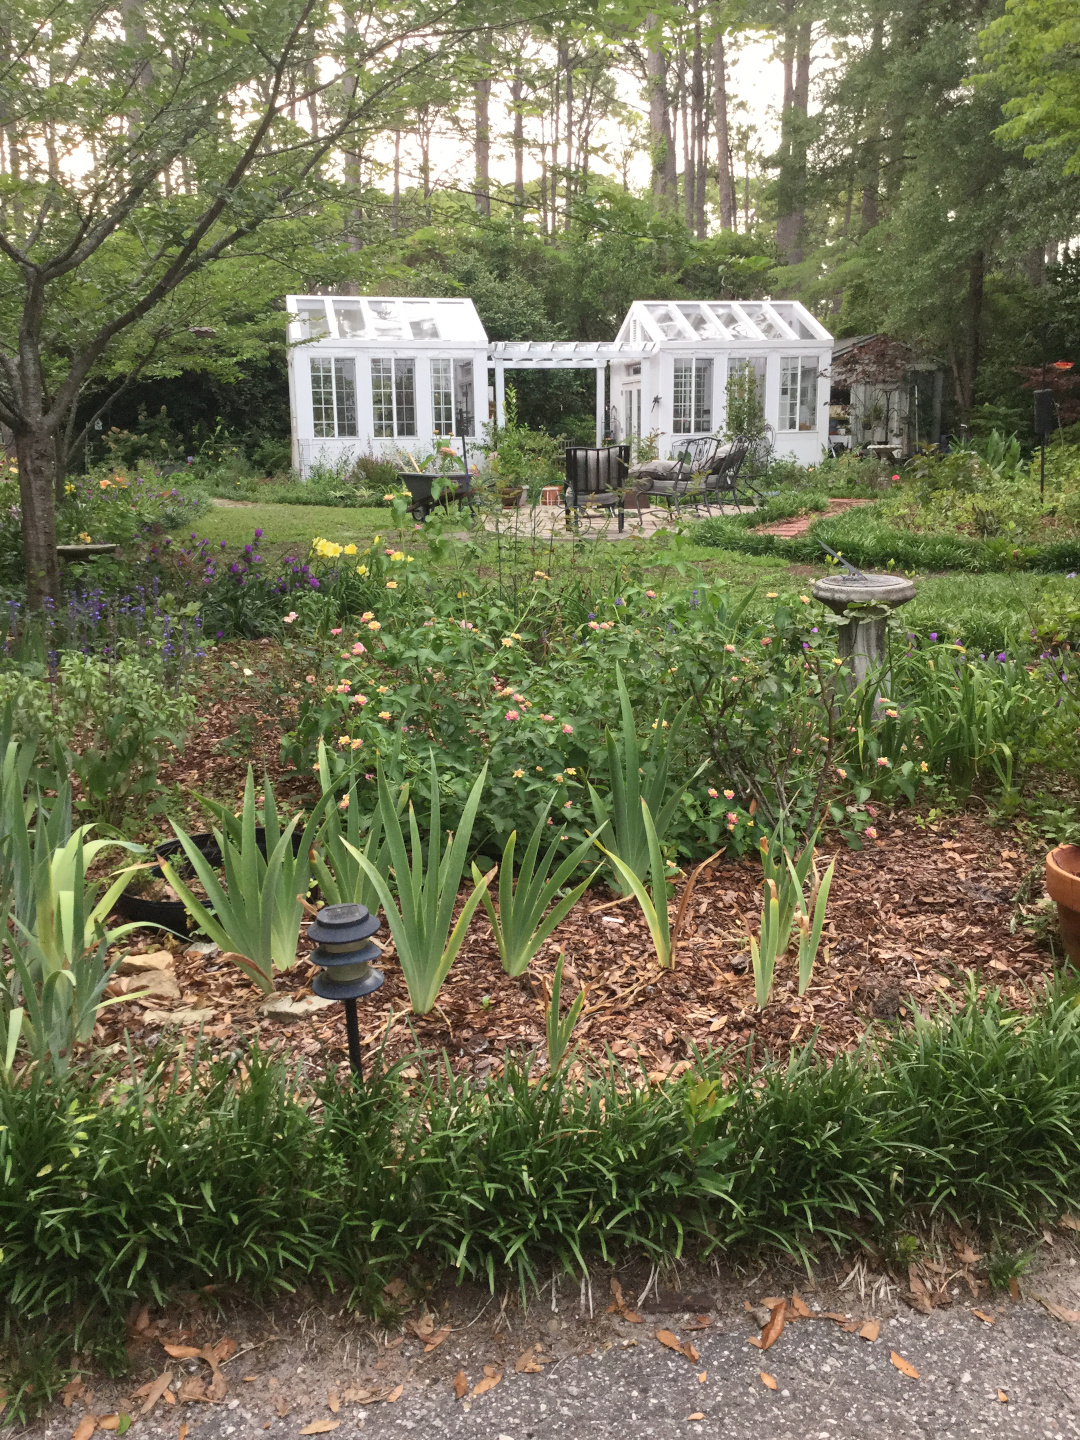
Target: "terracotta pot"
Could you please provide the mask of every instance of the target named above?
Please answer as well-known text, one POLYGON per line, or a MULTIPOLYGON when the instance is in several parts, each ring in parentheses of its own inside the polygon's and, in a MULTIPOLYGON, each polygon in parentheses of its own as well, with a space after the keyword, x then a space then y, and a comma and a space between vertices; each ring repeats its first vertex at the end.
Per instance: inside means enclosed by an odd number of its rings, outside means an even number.
POLYGON ((1073 963, 1080 966, 1080 845, 1063 845, 1051 852, 1046 858, 1045 883, 1047 894, 1056 902, 1062 939, 1066 954, 1073 963))

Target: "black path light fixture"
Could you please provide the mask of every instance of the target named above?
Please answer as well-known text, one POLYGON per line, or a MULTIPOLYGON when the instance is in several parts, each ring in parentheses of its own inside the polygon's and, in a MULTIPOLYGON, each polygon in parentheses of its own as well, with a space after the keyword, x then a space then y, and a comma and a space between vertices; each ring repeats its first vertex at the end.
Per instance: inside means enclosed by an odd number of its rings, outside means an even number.
POLYGON ((356 1000, 379 989, 384 983, 384 973, 372 967, 372 962, 381 956, 381 947, 371 939, 380 929, 380 921, 361 904, 345 903, 324 906, 308 927, 308 936, 317 946, 307 958, 321 970, 312 983, 313 992, 322 999, 344 1001, 350 1063, 355 1076, 363 1078, 356 1000))

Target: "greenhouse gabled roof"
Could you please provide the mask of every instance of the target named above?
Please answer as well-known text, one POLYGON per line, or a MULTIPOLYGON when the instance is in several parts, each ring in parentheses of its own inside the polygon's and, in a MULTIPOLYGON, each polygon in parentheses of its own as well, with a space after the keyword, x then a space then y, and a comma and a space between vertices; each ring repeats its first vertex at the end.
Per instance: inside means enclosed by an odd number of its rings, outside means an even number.
POLYGON ((768 342, 831 341, 831 335, 799 302, 763 300, 718 300, 714 301, 634 301, 619 333, 618 340, 634 342, 649 339, 661 342, 768 342))
POLYGON ((327 339, 359 342, 426 341, 487 345, 487 335, 471 299, 364 296, 286 296, 286 304, 290 314, 289 339, 294 342, 309 342, 327 339))

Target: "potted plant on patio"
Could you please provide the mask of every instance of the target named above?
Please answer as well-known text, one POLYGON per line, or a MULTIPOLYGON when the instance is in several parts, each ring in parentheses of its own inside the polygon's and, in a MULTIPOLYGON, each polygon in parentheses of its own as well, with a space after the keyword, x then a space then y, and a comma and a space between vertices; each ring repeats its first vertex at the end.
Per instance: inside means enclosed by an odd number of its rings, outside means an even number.
POLYGON ((1080 844, 1065 844, 1057 847, 1047 855, 1045 869, 1045 888, 1050 898, 1056 902, 1062 940, 1066 955, 1075 964, 1080 965, 1080 844))

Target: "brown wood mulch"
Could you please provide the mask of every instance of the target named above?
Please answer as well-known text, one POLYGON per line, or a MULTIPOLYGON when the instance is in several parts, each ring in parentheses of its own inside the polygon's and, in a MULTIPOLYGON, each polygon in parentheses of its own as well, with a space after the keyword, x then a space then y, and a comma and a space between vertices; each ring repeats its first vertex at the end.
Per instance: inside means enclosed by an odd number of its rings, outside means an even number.
MULTIPOLYGON (((797 996, 794 954, 778 966, 773 1001, 758 1013, 748 958, 746 920, 758 927, 761 870, 756 857, 717 862, 698 880, 673 969, 660 971, 637 902, 615 898, 598 884, 585 895, 519 981, 503 975, 486 918, 479 912, 432 1013, 414 1017, 388 934, 383 930, 385 986, 359 1005, 366 1063, 381 1050, 392 1059, 420 1047, 447 1052, 455 1068, 483 1077, 499 1069, 509 1052, 544 1054, 544 993, 560 947, 565 953, 564 1006, 583 984, 588 998, 575 1039, 597 1058, 609 1047, 620 1060, 657 1078, 686 1067, 696 1046, 751 1047, 750 1063, 785 1054, 813 1038, 824 1057, 852 1048, 872 1025, 906 1020, 914 1003, 926 1014, 946 997, 957 1001, 972 978, 980 986, 1001 986, 1010 1001, 1023 1009, 1033 983, 1050 972, 1053 958, 1021 928, 1011 933, 1015 895, 1033 867, 1014 831, 990 826, 972 814, 928 820, 908 810, 877 818, 878 839, 857 853, 832 838, 821 849, 838 860, 821 955, 806 997, 797 996)), ((254 1040, 281 1046, 316 1070, 345 1061, 344 1009, 336 1005, 290 1024, 257 1013, 263 997, 230 962, 198 955, 173 938, 180 993, 172 1008, 210 1010, 203 1034, 226 1050, 254 1040)), ((159 1018, 148 1026, 137 1003, 111 1007, 96 1038, 117 1043, 125 1029, 138 1044, 152 1043, 164 1028, 159 1018)), ((277 991, 299 997, 309 994, 314 969, 302 956, 293 970, 276 975, 277 991)), ((149 931, 130 949, 161 950, 162 933, 149 931)), ((146 1003, 160 1013, 163 1002, 155 997, 146 1003)))

